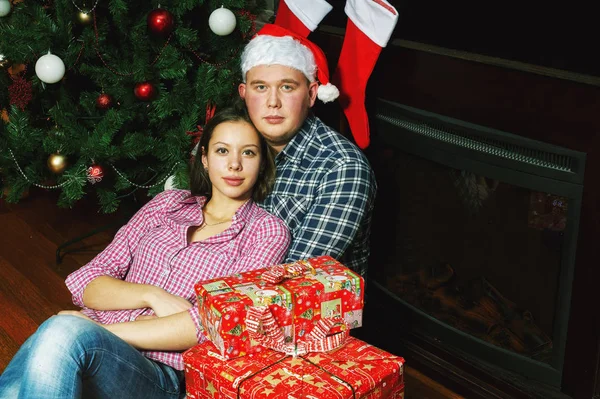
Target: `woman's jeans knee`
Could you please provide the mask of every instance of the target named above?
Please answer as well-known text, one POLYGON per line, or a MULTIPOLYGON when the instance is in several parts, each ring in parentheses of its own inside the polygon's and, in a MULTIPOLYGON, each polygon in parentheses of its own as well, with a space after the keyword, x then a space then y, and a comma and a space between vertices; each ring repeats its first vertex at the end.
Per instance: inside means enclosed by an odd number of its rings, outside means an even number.
POLYGON ((52 317, 43 323, 36 332, 24 343, 0 377, 0 398, 34 398, 38 399, 75 398, 178 398, 184 389, 182 373, 168 366, 147 359, 137 350, 113 334, 94 323, 79 317, 64 315, 52 317))

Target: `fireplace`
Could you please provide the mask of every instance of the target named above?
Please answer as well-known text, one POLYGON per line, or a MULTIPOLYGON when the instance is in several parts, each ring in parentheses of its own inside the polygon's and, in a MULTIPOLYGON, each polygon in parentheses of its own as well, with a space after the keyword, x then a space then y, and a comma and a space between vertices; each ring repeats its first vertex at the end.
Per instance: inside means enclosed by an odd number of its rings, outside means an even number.
MULTIPOLYGON (((534 382, 535 390, 560 391, 563 368, 583 185, 585 154, 384 100, 377 100, 375 121, 377 133, 371 145, 371 161, 380 185, 374 219, 367 302, 388 308, 370 312, 383 320, 369 320, 366 325, 389 325, 390 310, 401 323, 393 328, 461 355, 464 359, 512 380, 534 382)), ((402 353, 397 340, 379 334, 368 338, 389 350, 402 353)))
MULTIPOLYGON (((551 398, 600 399, 600 312, 596 311, 598 305, 600 214, 600 120, 597 115, 600 104, 600 78, 587 76, 411 42, 397 37, 383 50, 369 81, 366 98, 373 144, 364 151, 378 170, 378 204, 387 197, 398 198, 402 194, 394 179, 380 177, 391 173, 380 167, 393 167, 392 153, 412 157, 432 167, 437 165, 447 173, 451 167, 459 180, 484 183, 485 192, 492 190, 478 212, 482 224, 482 213, 503 195, 520 195, 530 234, 536 234, 545 247, 559 239, 564 251, 576 238, 574 260, 559 259, 561 273, 572 273, 570 307, 563 295, 569 294, 562 276, 551 286, 542 288, 556 290, 555 306, 540 306, 554 315, 552 320, 532 306, 535 301, 489 277, 485 279, 505 299, 531 314, 536 326, 552 339, 552 360, 529 359, 537 366, 538 374, 528 379, 512 367, 502 367, 493 354, 511 359, 516 351, 492 348, 489 342, 473 348, 471 333, 466 336, 467 343, 461 346, 447 341, 446 328, 437 331, 435 336, 421 333, 435 331, 440 322, 425 311, 412 311, 409 304, 400 306, 377 280, 370 280, 367 285, 363 327, 352 331, 366 340, 405 357, 408 365, 467 398, 551 398), (565 175, 583 176, 583 160, 575 153, 559 153, 576 162, 571 167, 574 172, 542 178, 562 181, 561 187, 576 187, 574 192, 565 194, 543 186, 535 187, 478 169, 472 170, 466 165, 454 165, 443 162, 451 156, 438 149, 434 160, 413 152, 398 152, 398 136, 380 137, 379 98, 479 125, 490 127, 541 143, 543 152, 554 153, 554 149, 565 148, 585 153, 585 181, 564 181, 565 175), (566 221, 564 233, 552 229, 536 230, 533 217, 532 195, 550 194, 545 206, 568 206, 553 212, 566 221), (564 347, 564 325, 560 318, 569 321, 564 347), (492 356, 485 357, 478 351, 490 348, 492 356), (578 237, 566 236, 570 227, 578 237), (553 203, 566 196, 567 204, 553 203)), ((373 234, 370 275, 381 266, 376 263, 391 258, 387 251, 397 251, 398 230, 402 227, 391 212, 386 218, 379 215, 373 234)), ((333 71, 342 46, 344 30, 322 23, 310 38, 324 49, 333 71)), ((315 105, 317 116, 351 138, 345 119, 336 104, 315 105)), ((466 287, 471 296, 481 292, 482 280, 480 275, 465 276, 464 265, 454 262, 451 269, 460 280, 451 283, 466 287)), ((431 265, 437 277, 447 262, 431 265)), ((465 338, 464 332, 449 330, 456 341, 465 338)), ((550 274, 543 268, 539 275, 548 281, 550 274)), ((514 358, 522 365, 528 362, 520 355, 514 358)), ((488 157, 471 160, 486 165, 488 157)), ((486 166, 495 170, 506 165, 491 164, 486 166)), ((529 169, 521 172, 520 176, 535 172, 529 169)), ((519 147, 530 148, 519 141, 519 147)))

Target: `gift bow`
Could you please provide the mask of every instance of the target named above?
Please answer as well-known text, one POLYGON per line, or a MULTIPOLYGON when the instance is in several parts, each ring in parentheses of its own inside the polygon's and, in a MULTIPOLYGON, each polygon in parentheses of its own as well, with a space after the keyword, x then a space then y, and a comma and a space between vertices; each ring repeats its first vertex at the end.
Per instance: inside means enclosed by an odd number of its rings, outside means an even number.
POLYGON ((296 277, 303 274, 306 271, 310 271, 312 275, 316 274, 315 268, 308 261, 300 260, 290 264, 280 264, 272 266, 266 271, 261 275, 262 279, 268 283, 272 284, 276 284, 286 279, 296 277))
POLYGON ((286 354, 295 357, 304 355, 310 352, 327 352, 337 348, 343 345, 349 336, 349 328, 345 321, 341 318, 334 318, 320 319, 309 334, 301 341, 294 343, 285 343, 285 337, 269 308, 265 306, 253 306, 248 309, 246 316, 246 327, 250 337, 264 346, 286 354), (328 335, 329 331, 337 324, 343 324, 342 331, 333 335, 328 335), (258 331, 261 325, 263 334, 258 331))

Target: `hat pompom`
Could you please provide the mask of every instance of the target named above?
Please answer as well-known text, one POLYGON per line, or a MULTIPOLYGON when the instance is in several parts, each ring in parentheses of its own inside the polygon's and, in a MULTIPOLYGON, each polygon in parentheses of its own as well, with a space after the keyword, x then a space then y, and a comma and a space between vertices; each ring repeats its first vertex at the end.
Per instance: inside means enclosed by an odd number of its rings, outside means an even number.
POLYGON ((330 83, 326 83, 328 84, 318 86, 317 95, 318 99, 325 103, 333 101, 339 97, 339 91, 337 87, 330 83))

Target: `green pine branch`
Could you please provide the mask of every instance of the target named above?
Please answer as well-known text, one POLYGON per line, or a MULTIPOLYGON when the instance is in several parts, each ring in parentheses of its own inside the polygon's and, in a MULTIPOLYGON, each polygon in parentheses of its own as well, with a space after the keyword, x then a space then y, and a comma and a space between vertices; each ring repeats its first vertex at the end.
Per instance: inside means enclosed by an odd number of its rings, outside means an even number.
POLYGON ((69 207, 85 197, 95 196, 102 212, 114 212, 124 200, 142 191, 153 196, 162 191, 167 177, 177 187, 186 189, 193 142, 188 133, 203 124, 207 105, 223 106, 237 96, 237 84, 239 80, 239 56, 252 27, 252 21, 243 10, 257 15, 261 2, 237 0, 233 1, 169 0, 161 1, 161 7, 172 13, 175 19, 175 30, 169 38, 150 34, 147 23, 147 14, 158 6, 158 2, 114 0, 98 3, 95 10, 95 24, 82 25, 78 19, 78 11, 70 0, 55 0, 52 8, 37 2, 22 2, 15 5, 10 15, 0 19, 0 52, 13 64, 27 64, 27 70, 20 75, 31 83, 32 98, 23 111, 11 105, 10 94, 14 81, 8 74, 0 73, 0 111, 4 109, 9 112, 9 123, 0 122, 0 173, 3 187, 8 188, 6 201, 18 201, 23 193, 34 185, 60 191, 58 205, 69 207), (49 51, 63 59, 67 72, 59 83, 47 84, 38 79, 34 67, 37 60, 49 51), (237 29, 228 36, 214 35, 208 27, 208 18, 211 12, 222 5, 232 10, 237 17, 237 29), (58 152, 68 157, 68 167, 62 174, 54 175, 46 164, 48 157, 58 152), (139 82, 151 82, 158 94, 152 101, 143 101, 135 97, 133 87, 139 82), (102 181, 92 184, 87 177, 87 170, 93 164, 101 166, 104 171, 102 181), (109 109, 98 109, 97 100, 102 93, 111 95, 113 102, 109 109))

